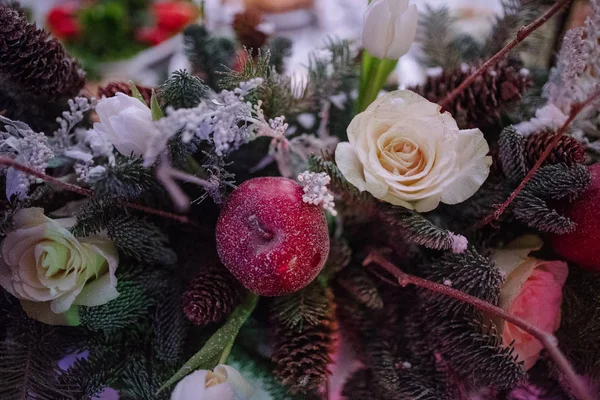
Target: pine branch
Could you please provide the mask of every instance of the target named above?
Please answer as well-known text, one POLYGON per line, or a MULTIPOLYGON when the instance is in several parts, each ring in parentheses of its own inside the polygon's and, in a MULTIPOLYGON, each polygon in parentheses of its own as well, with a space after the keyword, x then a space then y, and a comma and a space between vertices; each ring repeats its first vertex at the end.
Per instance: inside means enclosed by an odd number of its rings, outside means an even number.
POLYGON ((499 147, 499 153, 498 153, 504 174, 510 180, 519 180, 524 178, 528 171, 528 167, 524 149, 524 138, 514 127, 510 126, 504 129, 501 134, 498 141, 499 147))
POLYGON ((337 283, 343 288, 352 296, 362 304, 368 308, 374 310, 381 310, 384 305, 383 300, 379 292, 377 285, 364 269, 359 266, 353 265, 343 270, 336 278, 337 283))
POLYGON ((511 209, 514 216, 520 221, 525 223, 530 227, 537 229, 543 232, 548 232, 558 234, 565 234, 575 230, 576 224, 568 218, 559 214, 556 210, 550 208, 542 198, 535 196, 524 191, 513 201, 511 209))
POLYGON ((165 108, 170 106, 175 109, 184 108, 192 108, 198 105, 202 99, 207 97, 209 89, 199 77, 191 75, 186 70, 174 71, 171 76, 158 88, 158 95, 161 103, 165 108))
POLYGON ((271 307, 271 318, 278 324, 289 330, 301 332, 308 326, 316 326, 327 316, 330 311, 330 299, 326 288, 317 280, 305 288, 289 295, 277 297, 273 299, 271 307))
POLYGON ((463 60, 459 51, 456 47, 453 39, 456 35, 453 29, 453 25, 455 21, 450 15, 450 11, 447 7, 433 8, 428 5, 424 14, 422 14, 419 23, 419 28, 417 36, 417 40, 421 45, 423 53, 423 63, 430 67, 454 68, 459 66, 463 60))
MULTIPOLYGON (((282 74, 284 71, 284 64, 287 58, 288 58, 292 55, 292 51, 293 43, 289 38, 283 37, 274 37, 268 41, 266 47, 271 55, 270 62, 270 66, 275 69, 278 74, 282 74)), ((268 51, 265 48, 263 51, 264 52, 268 51)))
POLYGON ((157 304, 152 316, 152 324, 154 332, 154 338, 153 347, 156 353, 156 358, 170 365, 178 365, 182 360, 185 341, 187 333, 187 326, 180 302, 180 293, 171 286, 157 299, 157 304))
POLYGON ((106 224, 107 233, 110 239, 126 254, 133 257, 137 260, 152 264, 174 264, 177 259, 177 255, 168 246, 169 239, 163 231, 155 225, 147 221, 131 216, 121 216, 112 217, 106 224))
POLYGON ((118 158, 116 165, 107 167, 103 173, 93 177, 90 181, 93 190, 100 196, 107 198, 115 198, 127 200, 134 200, 147 191, 157 187, 152 170, 144 167, 142 158, 118 158))

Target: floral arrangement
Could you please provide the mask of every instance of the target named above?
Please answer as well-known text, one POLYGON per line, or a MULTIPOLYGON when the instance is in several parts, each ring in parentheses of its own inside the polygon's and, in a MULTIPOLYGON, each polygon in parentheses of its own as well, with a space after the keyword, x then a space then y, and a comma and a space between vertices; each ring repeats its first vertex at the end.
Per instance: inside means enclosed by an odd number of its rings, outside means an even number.
POLYGON ((111 387, 123 399, 512 399, 595 399, 600 391, 600 252, 600 145, 598 129, 600 110, 600 0, 591 0, 591 13, 584 26, 565 32, 553 68, 529 71, 521 58, 545 37, 530 35, 571 3, 567 0, 506 0, 504 15, 492 21, 491 35, 484 40, 457 34, 447 9, 430 9, 420 15, 408 0, 373 0, 364 17, 363 49, 335 38, 314 50, 304 82, 286 75, 284 60, 290 55, 290 41, 262 34, 259 14, 251 10, 234 18, 238 42, 218 37, 197 24, 185 29, 184 39, 193 70, 173 73, 159 88, 140 87, 128 82, 113 82, 99 89, 97 98, 80 95, 86 78, 80 65, 50 34, 29 23, 17 5, 0 5, 0 184, 2 190, 0 231, 0 399, 93 399, 111 387), (420 46, 428 77, 422 85, 398 90, 386 84, 399 59, 414 45, 420 46))

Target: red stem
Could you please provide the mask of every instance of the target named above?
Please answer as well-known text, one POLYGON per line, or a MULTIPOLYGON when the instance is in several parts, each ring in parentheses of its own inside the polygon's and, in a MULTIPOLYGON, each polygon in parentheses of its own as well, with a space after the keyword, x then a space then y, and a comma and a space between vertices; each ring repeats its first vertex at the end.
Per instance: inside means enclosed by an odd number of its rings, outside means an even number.
POLYGON ((472 84, 474 80, 485 72, 489 68, 494 66, 510 51, 564 7, 571 3, 572 0, 561 0, 547 10, 544 14, 527 26, 521 27, 517 33, 516 37, 503 48, 499 52, 489 59, 478 69, 466 79, 455 89, 444 98, 439 104, 444 109, 471 84, 472 84))
MULTIPOLYGON (((92 197, 95 191, 72 184, 64 182, 57 178, 50 176, 26 166, 9 157, 0 156, 0 165, 14 168, 24 173, 41 179, 45 182, 56 185, 68 191, 88 197, 92 197)), ((189 219, 185 216, 175 214, 160 210, 155 209, 134 203, 126 202, 122 205, 128 208, 138 210, 148 214, 156 215, 162 217, 172 219, 185 224, 190 223, 189 219)))
POLYGON ((454 298, 464 303, 469 304, 482 311, 492 316, 501 318, 528 333, 539 341, 546 349, 549 355, 554 361, 563 374, 575 395, 582 400, 593 400, 588 388, 576 373, 570 363, 558 347, 558 341, 553 334, 543 331, 532 324, 492 304, 453 288, 405 273, 392 263, 376 251, 372 251, 362 264, 366 266, 371 263, 375 263, 394 276, 397 280, 401 287, 405 287, 410 284, 454 298))
POLYGON ((542 154, 528 173, 515 190, 511 194, 508 199, 493 212, 482 221, 475 225, 475 228, 480 228, 492 222, 500 217, 505 211, 510 204, 518 195, 532 178, 549 156, 552 151, 558 144, 561 138, 567 131, 570 124, 584 108, 594 101, 600 98, 600 89, 588 97, 584 102, 573 105, 569 117, 554 135, 542 154))

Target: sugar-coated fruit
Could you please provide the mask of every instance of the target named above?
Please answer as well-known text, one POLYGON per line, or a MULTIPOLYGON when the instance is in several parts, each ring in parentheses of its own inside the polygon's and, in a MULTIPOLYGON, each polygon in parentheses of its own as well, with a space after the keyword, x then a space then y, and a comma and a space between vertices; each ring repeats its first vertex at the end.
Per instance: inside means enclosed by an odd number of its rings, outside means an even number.
POLYGON ((217 251, 222 262, 245 287, 259 295, 268 296, 278 296, 294 292, 306 286, 316 277, 323 267, 328 255, 330 245, 327 224, 323 209, 317 206, 303 202, 303 188, 291 179, 276 177, 263 177, 251 179, 245 182, 232 192, 220 214, 216 229, 217 251))
POLYGON ((551 241, 553 249, 560 255, 566 259, 575 263, 582 267, 595 270, 600 270, 600 164, 595 164, 589 167, 592 178, 591 182, 585 192, 569 205, 564 214, 577 224, 576 228, 572 233, 561 235, 553 235, 551 241))

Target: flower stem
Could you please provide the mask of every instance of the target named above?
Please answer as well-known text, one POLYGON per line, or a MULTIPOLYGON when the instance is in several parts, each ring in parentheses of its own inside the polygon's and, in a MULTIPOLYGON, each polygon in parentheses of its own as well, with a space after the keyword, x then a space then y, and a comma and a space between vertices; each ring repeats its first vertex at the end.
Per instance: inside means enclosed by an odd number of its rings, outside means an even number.
POLYGON ((553 334, 543 331, 529 322, 509 313, 502 309, 494 305, 456 289, 418 277, 408 274, 404 272, 376 251, 372 251, 367 258, 363 261, 363 265, 374 263, 380 266, 395 277, 401 287, 405 287, 410 284, 454 298, 464 303, 469 304, 482 311, 491 315, 502 319, 510 323, 528 333, 539 341, 546 349, 549 355, 554 361, 563 374, 574 394, 581 400, 593 400, 589 390, 574 370, 570 363, 558 347, 558 341, 553 334))
POLYGON ((438 103, 443 109, 447 108, 450 103, 458 96, 480 76, 491 67, 495 66, 506 54, 520 43, 541 26, 545 23, 559 11, 569 5, 573 0, 560 0, 545 12, 544 14, 528 25, 520 28, 516 35, 516 37, 497 53, 489 59, 478 69, 466 79, 461 84, 438 103))
POLYGON ((567 131, 569 126, 581 111, 587 106, 600 98, 600 90, 597 90, 590 95, 586 100, 580 103, 573 105, 569 117, 554 135, 539 158, 516 189, 511 194, 508 199, 482 221, 476 224, 473 228, 480 228, 492 222, 500 217, 511 203, 518 195, 526 185, 530 181, 537 171, 549 156, 552 151, 558 144, 561 138, 567 131))
MULTIPOLYGON (((9 157, 0 156, 0 165, 13 168, 22 172, 28 175, 34 176, 42 180, 47 183, 55 185, 62 188, 62 189, 88 197, 94 196, 94 191, 89 189, 83 188, 79 186, 65 182, 57 178, 48 175, 24 165, 9 157)), ((127 208, 138 210, 147 214, 155 215, 166 218, 175 220, 181 223, 188 224, 190 223, 189 219, 185 216, 175 214, 160 210, 155 209, 134 203, 126 202, 122 204, 127 208)))

